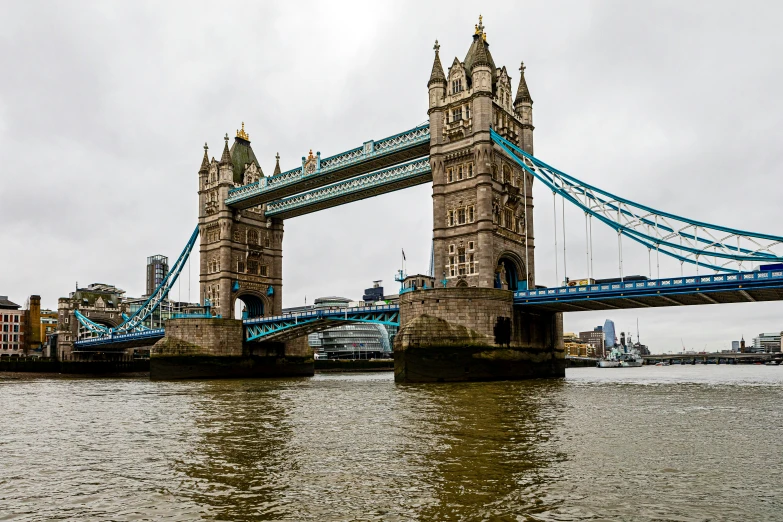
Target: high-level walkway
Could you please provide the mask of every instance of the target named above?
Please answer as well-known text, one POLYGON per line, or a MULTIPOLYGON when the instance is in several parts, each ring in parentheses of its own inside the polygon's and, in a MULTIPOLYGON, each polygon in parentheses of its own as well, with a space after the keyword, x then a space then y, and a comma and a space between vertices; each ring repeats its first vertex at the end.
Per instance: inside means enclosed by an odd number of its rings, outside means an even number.
MULTIPOLYGON (((318 159, 314 172, 306 172, 304 165, 274 176, 263 178, 257 182, 231 189, 226 204, 236 209, 245 209, 319 188, 355 177, 385 169, 413 159, 429 158, 430 136, 429 122, 398 134, 379 140, 367 141, 361 146, 324 159, 318 159)), ((400 185, 390 190, 396 190, 410 185, 400 185)))

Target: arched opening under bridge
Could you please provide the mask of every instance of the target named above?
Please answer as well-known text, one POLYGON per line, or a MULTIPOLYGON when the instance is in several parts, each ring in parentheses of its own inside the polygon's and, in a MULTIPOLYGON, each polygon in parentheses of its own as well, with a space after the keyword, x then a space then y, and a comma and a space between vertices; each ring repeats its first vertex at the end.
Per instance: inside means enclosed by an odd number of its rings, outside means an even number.
POLYGON ((520 277, 522 271, 518 262, 509 254, 507 253, 500 256, 496 267, 494 287, 500 289, 516 290, 519 289, 520 277))
POLYGON ((265 306, 264 299, 257 295, 247 293, 236 296, 233 308, 235 319, 250 319, 264 316, 265 306))

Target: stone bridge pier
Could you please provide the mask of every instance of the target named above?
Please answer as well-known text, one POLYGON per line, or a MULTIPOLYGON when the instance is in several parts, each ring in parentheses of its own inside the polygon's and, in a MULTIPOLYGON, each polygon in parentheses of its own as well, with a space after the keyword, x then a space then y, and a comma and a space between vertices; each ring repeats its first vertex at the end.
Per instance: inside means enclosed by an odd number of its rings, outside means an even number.
POLYGON ((402 326, 396 337, 394 346, 395 378, 396 382, 444 382, 510 380, 545 377, 565 377, 565 358, 561 313, 535 313, 524 312, 513 307, 513 292, 501 289, 456 287, 414 291, 403 294, 400 300, 400 322, 402 326))
POLYGON ((183 318, 168 320, 165 325, 165 337, 156 343, 151 351, 150 378, 154 380, 271 377, 310 376, 314 375, 314 363, 312 351, 308 346, 306 335, 288 342, 244 343, 244 328, 241 320, 213 318, 183 318))

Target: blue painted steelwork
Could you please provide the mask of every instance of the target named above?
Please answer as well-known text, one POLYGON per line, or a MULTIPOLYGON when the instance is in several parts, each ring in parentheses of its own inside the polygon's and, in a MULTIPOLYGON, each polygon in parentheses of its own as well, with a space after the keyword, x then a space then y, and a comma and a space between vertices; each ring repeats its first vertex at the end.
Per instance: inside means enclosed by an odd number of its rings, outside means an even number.
POLYGON ((331 309, 317 309, 299 314, 257 318, 243 321, 245 329, 245 340, 249 342, 271 340, 283 333, 290 333, 294 329, 305 329, 311 331, 328 328, 335 325, 330 323, 338 322, 357 323, 369 323, 392 326, 399 326, 399 307, 395 305, 379 305, 377 306, 331 309), (313 328, 315 323, 322 323, 322 328, 313 328))
POLYGON ((142 323, 149 317, 166 297, 183 269, 199 235, 199 230, 197 226, 179 257, 155 291, 131 317, 123 316, 123 322, 115 328, 111 328, 95 323, 78 311, 74 312, 75 316, 83 326, 92 332, 105 336, 110 335, 130 333, 144 328, 142 323))
POLYGON ((429 122, 414 128, 377 141, 367 141, 360 147, 320 160, 317 169, 311 173, 305 172, 304 162, 301 166, 274 176, 263 178, 256 182, 230 189, 226 204, 233 205, 241 201, 263 194, 264 192, 299 182, 306 178, 322 176, 347 167, 380 157, 425 144, 429 144, 430 138, 429 122))
POLYGON ((205 313, 177 313, 172 316, 172 319, 219 319, 222 317, 220 314, 216 315, 205 313))
POLYGON ((518 165, 541 181, 552 191, 621 234, 646 247, 674 258, 683 263, 689 263, 723 272, 739 272, 748 269, 742 264, 783 262, 783 237, 739 230, 710 224, 654 209, 615 195, 585 183, 548 165, 524 151, 492 130, 491 137, 518 165))
POLYGON ((163 338, 165 334, 165 329, 160 328, 156 329, 148 329, 131 333, 111 334, 104 336, 91 338, 80 340, 74 342, 74 347, 83 347, 102 346, 139 341, 153 340, 163 338))
MULTIPOLYGON (((734 292, 744 292, 745 298, 738 301, 756 301, 746 293, 761 290, 772 290, 783 289, 783 270, 769 271, 726 273, 711 275, 658 279, 539 289, 524 291, 515 291, 514 296, 514 303, 518 306, 548 305, 622 299, 629 300, 642 297, 666 297, 679 295, 688 296, 734 292)), ((708 297, 706 301, 698 304, 719 303, 708 297)), ((681 305, 686 303, 670 302, 669 305, 681 305)), ((645 306, 663 306, 649 303, 645 306)))
POLYGON ((317 203, 381 187, 385 185, 431 174, 431 169, 428 156, 375 172, 340 182, 268 203, 266 211, 266 216, 274 216, 300 208, 310 206, 317 203))

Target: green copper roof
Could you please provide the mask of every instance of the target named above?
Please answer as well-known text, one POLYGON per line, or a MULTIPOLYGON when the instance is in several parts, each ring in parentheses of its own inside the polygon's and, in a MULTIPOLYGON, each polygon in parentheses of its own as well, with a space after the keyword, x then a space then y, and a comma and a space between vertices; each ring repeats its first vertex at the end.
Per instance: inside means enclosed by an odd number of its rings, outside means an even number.
POLYGON ((231 159, 233 167, 233 174, 234 182, 242 184, 245 165, 253 163, 260 169, 260 166, 253 151, 249 141, 236 137, 230 151, 231 159))

